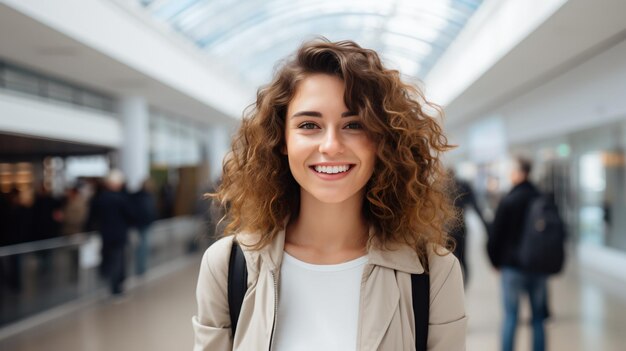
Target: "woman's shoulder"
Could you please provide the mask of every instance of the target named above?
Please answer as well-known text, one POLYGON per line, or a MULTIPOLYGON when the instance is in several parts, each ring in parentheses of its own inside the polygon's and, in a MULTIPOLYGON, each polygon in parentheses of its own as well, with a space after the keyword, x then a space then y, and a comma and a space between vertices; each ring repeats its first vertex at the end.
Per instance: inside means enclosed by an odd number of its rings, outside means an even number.
POLYGON ((223 272, 227 274, 228 265, 233 241, 233 236, 227 236, 219 239, 209 246, 204 253, 202 261, 203 268, 208 269, 214 274, 217 272, 223 272))
MULTIPOLYGON (((448 250, 440 246, 432 246, 428 252, 428 258, 429 272, 431 283, 431 287, 436 288, 440 288, 449 283, 453 283, 453 285, 462 284, 463 280, 462 273, 458 259, 448 250)), ((439 291, 435 291, 436 294, 439 291)))
POLYGON ((235 242, 239 243, 246 260, 247 272, 259 270, 255 267, 258 260, 259 253, 251 248, 258 240, 254 235, 247 233, 238 233, 235 235, 230 235, 222 237, 213 243, 205 252, 202 261, 203 268, 210 270, 214 276, 224 273, 223 274, 225 278, 227 275, 233 244, 235 242))
POLYGON ((467 327, 467 319, 465 311, 463 280, 459 262, 455 256, 444 248, 435 246, 430 249, 428 254, 429 264, 430 286, 429 328, 428 339, 429 349, 444 350, 465 350, 465 338, 467 327))
POLYGON ((450 267, 455 264, 458 260, 451 251, 440 245, 431 244, 427 249, 429 269, 432 271, 432 269, 441 269, 446 267, 450 267))

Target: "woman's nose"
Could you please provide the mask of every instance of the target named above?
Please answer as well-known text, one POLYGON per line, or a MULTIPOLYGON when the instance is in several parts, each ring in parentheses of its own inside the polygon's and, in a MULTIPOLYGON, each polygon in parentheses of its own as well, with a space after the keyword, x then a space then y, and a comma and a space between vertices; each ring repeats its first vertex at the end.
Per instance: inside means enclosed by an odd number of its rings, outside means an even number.
POLYGON ((322 141, 320 142, 319 151, 321 153, 332 155, 343 153, 344 146, 339 133, 333 130, 329 129, 325 134, 322 141))

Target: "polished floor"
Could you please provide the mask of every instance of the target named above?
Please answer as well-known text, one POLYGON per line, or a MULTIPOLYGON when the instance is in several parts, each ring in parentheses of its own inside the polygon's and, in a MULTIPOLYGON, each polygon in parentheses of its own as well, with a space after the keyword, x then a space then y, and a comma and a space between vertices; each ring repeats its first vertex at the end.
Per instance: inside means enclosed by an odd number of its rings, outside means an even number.
POLYGON ((193 349, 193 333, 191 325, 191 317, 196 311, 195 288, 199 259, 188 262, 165 276, 140 284, 129 292, 125 299, 119 300, 104 299, 93 303, 80 310, 37 327, 0 341, 0 351, 30 351, 34 350, 51 351, 158 351, 189 350, 193 349))
MULTIPOLYGON (((175 271, 139 285, 130 291, 126 300, 120 301, 102 300, 88 305, 75 312, 0 341, 0 351, 20 351, 33 350, 56 351, 83 351, 192 350, 193 338, 190 319, 195 310, 194 290, 199 260, 192 260, 175 271)), ((612 281, 598 274, 580 269, 575 265, 575 260, 571 260, 566 273, 550 281, 552 318, 547 325, 548 341, 548 350, 618 351, 626 348, 626 283, 612 281)), ((484 233, 471 216, 469 241, 472 276, 467 288, 467 307, 470 318, 467 343, 469 351, 494 351, 499 349, 499 330, 501 315, 498 274, 489 267, 483 253, 484 233)), ((530 332, 524 322, 529 316, 523 312, 517 339, 518 350, 529 350, 530 332)))

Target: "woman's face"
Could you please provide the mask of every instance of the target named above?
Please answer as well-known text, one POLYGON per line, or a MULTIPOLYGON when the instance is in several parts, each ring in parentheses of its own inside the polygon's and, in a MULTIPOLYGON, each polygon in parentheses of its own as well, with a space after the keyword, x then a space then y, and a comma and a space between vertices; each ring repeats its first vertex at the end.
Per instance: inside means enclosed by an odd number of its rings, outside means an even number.
POLYGON ((328 203, 339 203, 355 196, 362 196, 364 187, 372 175, 376 158, 376 145, 367 135, 359 116, 345 106, 344 99, 344 82, 337 77, 324 74, 312 74, 298 84, 295 94, 288 107, 285 126, 286 154, 288 158, 291 172, 303 191, 308 193, 321 202, 328 203))

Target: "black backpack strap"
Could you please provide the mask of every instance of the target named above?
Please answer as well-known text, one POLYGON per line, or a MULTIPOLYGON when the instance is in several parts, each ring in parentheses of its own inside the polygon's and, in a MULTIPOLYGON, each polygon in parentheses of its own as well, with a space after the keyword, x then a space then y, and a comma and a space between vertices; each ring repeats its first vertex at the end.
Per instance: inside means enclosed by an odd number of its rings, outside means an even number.
POLYGON ((229 261, 228 284, 228 299, 233 339, 235 334, 238 320, 245 293, 247 289, 247 277, 248 275, 245 258, 242 249, 234 239, 233 242, 229 261))
POLYGON ((422 274, 411 274, 412 295, 413 309, 415 324, 415 339, 416 351, 427 351, 427 346, 429 319, 430 293, 430 287, 429 276, 426 272, 422 274))

